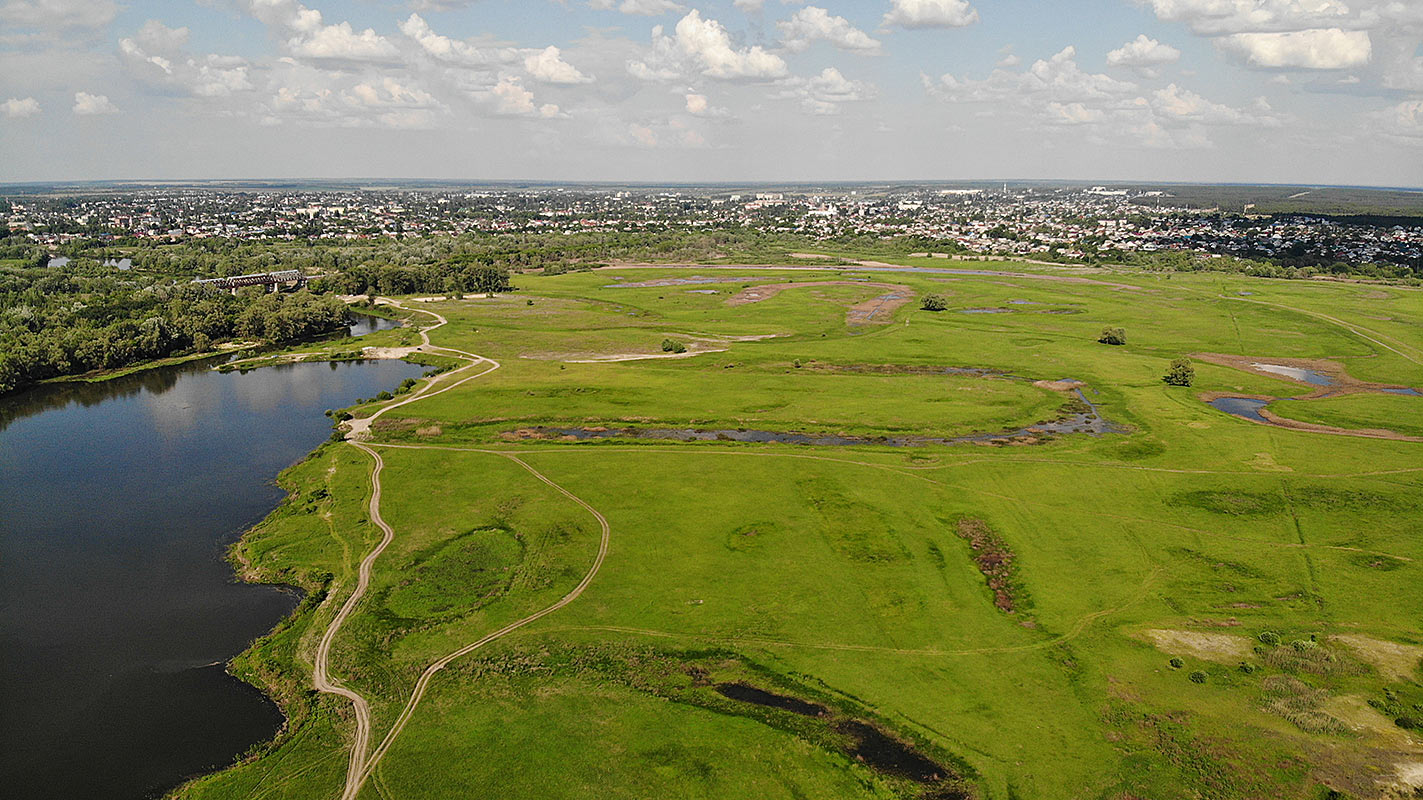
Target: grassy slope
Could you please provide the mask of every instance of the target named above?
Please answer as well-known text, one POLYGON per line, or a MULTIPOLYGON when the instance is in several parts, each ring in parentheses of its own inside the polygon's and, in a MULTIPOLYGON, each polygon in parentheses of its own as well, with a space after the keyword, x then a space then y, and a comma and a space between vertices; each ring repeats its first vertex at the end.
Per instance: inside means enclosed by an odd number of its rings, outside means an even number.
MULTIPOLYGON (((889 796, 897 787, 796 729, 708 708, 659 688, 647 653, 698 664, 707 651, 814 692, 971 765, 988 797, 1313 797, 1321 781, 1364 794, 1395 759, 1392 732, 1308 733, 1263 708, 1271 653, 1245 655, 1258 671, 1149 646, 1139 632, 1158 627, 1249 637, 1268 628, 1293 638, 1351 632, 1413 643, 1421 615, 1418 445, 1283 431, 1236 420, 1199 403, 1194 392, 1303 393, 1282 381, 1201 363, 1195 389, 1166 388, 1159 379, 1171 357, 1190 352, 1341 359, 1361 378, 1419 385, 1423 305, 1417 292, 1370 298, 1367 288, 1197 276, 1108 276, 1146 291, 999 277, 894 276, 893 281, 948 295, 952 307, 1008 306, 1010 315, 929 314, 906 307, 889 327, 847 331, 843 307, 874 289, 797 290, 741 308, 687 287, 609 288, 612 272, 523 279, 519 297, 438 305, 451 320, 435 341, 492 356, 505 366, 485 379, 401 410, 386 435, 414 442, 510 449, 609 516, 614 545, 602 573, 578 602, 444 673, 362 797, 585 796, 589 786, 610 797, 889 796), (1028 378, 1084 379, 1109 418, 1135 426, 1130 436, 1068 437, 1035 448, 815 449, 782 446, 501 443, 496 433, 531 422, 797 426, 812 418, 829 429, 939 433, 1031 423, 1062 400, 1020 381, 850 375, 787 366, 796 358, 808 363, 985 366, 1028 378), (1019 616, 999 612, 952 524, 963 514, 986 520, 1013 549, 1030 606, 1019 616), (685 360, 563 366, 549 354, 656 352, 663 336, 788 334, 685 360), (1126 326, 1130 344, 1109 349, 1093 341, 1104 324, 1126 326), (1397 353, 1319 317, 1254 299, 1343 319, 1397 353), (564 651, 597 654, 596 666, 560 667, 564 651)), ((399 535, 378 566, 370 600, 343 633, 333 670, 371 697, 379 737, 424 663, 566 592, 589 564, 597 530, 582 511, 494 453, 386 450, 385 515, 399 535)), ((191 797, 330 797, 345 763, 336 731, 347 724, 341 704, 296 696, 325 606, 244 657, 276 685, 291 685, 297 730, 260 758, 188 788, 191 797)), ((338 595, 362 549, 365 462, 338 445, 291 471, 286 480, 300 494, 246 541, 249 556, 270 575, 283 567, 336 574, 338 595)), ((1387 679, 1355 668, 1295 675, 1337 697, 1379 698, 1387 679)))
POLYGON ((1423 397, 1370 394, 1355 394, 1312 401, 1281 401, 1271 406, 1271 410, 1287 418, 1350 429, 1369 428, 1389 429, 1411 436, 1423 436, 1423 397))

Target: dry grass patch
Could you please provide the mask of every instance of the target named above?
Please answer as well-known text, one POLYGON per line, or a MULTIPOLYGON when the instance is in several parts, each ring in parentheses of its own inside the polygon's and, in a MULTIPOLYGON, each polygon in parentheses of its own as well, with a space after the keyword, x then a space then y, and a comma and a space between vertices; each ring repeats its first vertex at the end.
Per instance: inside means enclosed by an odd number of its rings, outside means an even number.
POLYGON ((1351 648, 1359 657, 1379 670, 1380 673, 1392 679, 1402 681, 1415 680, 1423 660, 1423 646, 1401 644, 1357 634, 1330 636, 1331 640, 1339 641, 1351 648))
POLYGON ((1235 663, 1250 656, 1253 651, 1250 640, 1244 637, 1230 634, 1174 630, 1154 629, 1145 631, 1143 635, 1155 646, 1165 652, 1173 654, 1185 654, 1199 659, 1221 663, 1235 663))

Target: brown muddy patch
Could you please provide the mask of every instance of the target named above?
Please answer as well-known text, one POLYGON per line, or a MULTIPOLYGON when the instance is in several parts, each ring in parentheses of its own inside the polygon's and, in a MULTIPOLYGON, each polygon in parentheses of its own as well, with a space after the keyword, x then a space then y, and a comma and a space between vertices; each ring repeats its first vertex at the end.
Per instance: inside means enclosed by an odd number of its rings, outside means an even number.
POLYGON ((995 607, 1007 614, 1015 614, 1024 604, 1024 593, 1016 578, 1016 556, 1006 543, 985 521, 975 518, 963 518, 955 525, 955 533, 969 544, 973 560, 993 594, 995 607))
MULTIPOLYGON (((1258 424, 1298 431, 1367 438, 1412 442, 1423 442, 1423 437, 1408 436, 1391 430, 1366 428, 1352 429, 1307 422, 1279 416, 1268 409, 1268 404, 1280 398, 1268 395, 1256 395, 1226 392, 1205 392, 1197 395, 1199 399, 1219 410, 1241 419, 1258 424)), ((1312 394, 1289 399, 1317 399, 1317 395, 1312 394)))
POLYGON ((909 287, 895 284, 860 281, 833 280, 763 284, 746 288, 726 301, 726 305, 734 307, 762 302, 768 300, 789 289, 825 286, 866 286, 887 290, 874 298, 850 306, 846 315, 847 324, 853 325, 874 324, 885 324, 891 319, 895 311, 912 300, 916 294, 909 287))
POLYGON ((1345 366, 1337 361, 1326 359, 1311 359, 1239 356, 1213 353, 1198 353, 1191 356, 1199 360, 1301 385, 1316 387, 1308 394, 1294 396, 1290 399, 1311 399, 1357 393, 1416 394, 1418 390, 1409 386, 1362 381, 1349 375, 1345 366))
POLYGON ((898 286, 888 292, 866 301, 851 306, 847 313, 846 320, 848 325, 888 324, 896 311, 914 299, 914 292, 907 287, 898 286))

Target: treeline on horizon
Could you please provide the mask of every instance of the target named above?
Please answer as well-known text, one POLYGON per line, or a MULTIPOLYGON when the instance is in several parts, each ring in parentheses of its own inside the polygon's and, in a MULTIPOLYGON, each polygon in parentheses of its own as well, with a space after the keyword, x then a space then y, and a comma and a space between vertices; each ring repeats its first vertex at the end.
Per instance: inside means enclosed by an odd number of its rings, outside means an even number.
MULTIPOLYGON (((587 269, 614 261, 758 263, 783 263, 787 253, 802 250, 840 252, 852 258, 930 252, 973 255, 956 243, 925 237, 858 234, 824 241, 786 232, 732 228, 691 231, 671 228, 634 232, 478 234, 344 242, 201 239, 161 244, 147 240, 77 241, 57 250, 73 260, 64 267, 47 268, 51 250, 11 237, 0 239, 0 395, 49 378, 124 367, 155 359, 205 351, 234 339, 279 344, 337 331, 348 323, 339 295, 500 293, 511 290, 510 273, 536 269, 548 274, 587 269), (256 286, 233 295, 191 284, 192 279, 297 269, 312 277, 308 290, 287 294, 266 294, 256 286), (134 267, 124 272, 101 263, 109 257, 130 257, 134 267)), ((1176 251, 1149 253, 1096 250, 1088 240, 1086 258, 1070 258, 1060 252, 1031 255, 1030 259, 1181 272, 1215 271, 1269 278, 1353 277, 1420 283, 1423 266, 1334 262, 1306 254, 1273 259, 1176 251)))

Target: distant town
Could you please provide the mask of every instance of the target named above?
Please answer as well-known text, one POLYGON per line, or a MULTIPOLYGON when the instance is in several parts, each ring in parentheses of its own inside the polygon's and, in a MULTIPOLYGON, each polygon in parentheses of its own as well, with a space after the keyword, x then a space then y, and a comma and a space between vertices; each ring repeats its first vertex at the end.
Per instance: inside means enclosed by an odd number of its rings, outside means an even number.
POLYGON ((1247 202, 1232 210, 1185 202, 1169 189, 1120 188, 1111 186, 1004 186, 974 188, 913 187, 824 191, 718 191, 706 189, 561 187, 518 188, 217 190, 204 187, 161 187, 118 192, 13 195, 1 204, 12 244, 25 241, 51 249, 58 256, 67 247, 222 239, 245 241, 343 241, 474 234, 750 230, 828 242, 867 237, 883 240, 909 236, 937 255, 1006 257, 1064 262, 1122 262, 1136 255, 1178 252, 1255 259, 1342 273, 1360 265, 1403 266, 1402 275, 1423 273, 1423 217, 1260 212, 1247 202))

